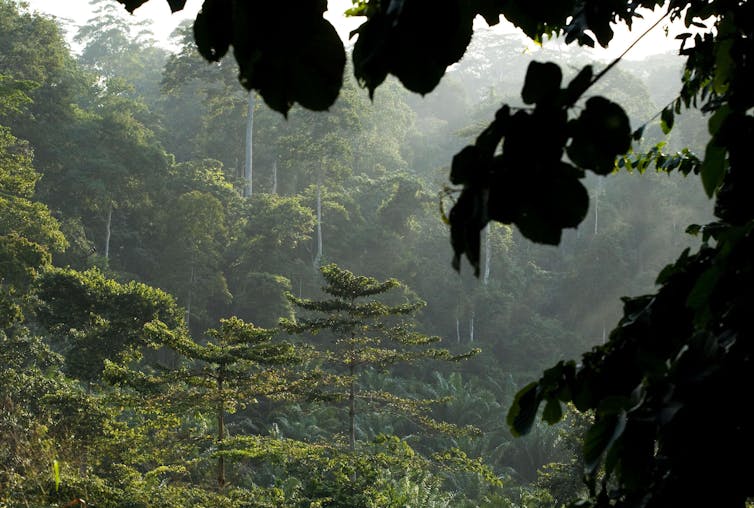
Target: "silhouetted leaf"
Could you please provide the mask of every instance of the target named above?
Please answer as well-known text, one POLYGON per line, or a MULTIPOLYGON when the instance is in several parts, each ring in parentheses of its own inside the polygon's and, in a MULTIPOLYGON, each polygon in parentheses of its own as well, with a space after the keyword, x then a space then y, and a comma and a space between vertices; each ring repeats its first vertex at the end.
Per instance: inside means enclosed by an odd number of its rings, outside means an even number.
POLYGON ((465 147, 458 153, 454 156, 451 167, 450 178, 451 183, 455 185, 463 185, 469 183, 472 178, 472 174, 479 165, 479 149, 475 146, 471 145, 465 147))
POLYGON ((639 141, 642 139, 644 130, 646 126, 644 125, 632 132, 632 140, 635 141, 639 141))
POLYGON ((369 89, 371 96, 376 87, 383 82, 388 73, 395 75, 407 89, 423 94, 430 92, 437 86, 448 66, 460 60, 471 39, 474 13, 468 1, 450 0, 440 8, 431 0, 414 0, 400 3, 399 9, 394 3, 387 2, 380 5, 378 12, 371 16, 355 31, 359 36, 353 51, 354 71, 358 81, 369 89))
POLYGON ((527 238, 538 243, 557 245, 560 241, 563 228, 575 227, 583 220, 587 213, 589 200, 587 191, 578 179, 568 173, 568 169, 576 169, 566 163, 560 163, 558 172, 550 175, 544 175, 531 182, 532 189, 527 191, 525 200, 523 200, 515 222, 522 234, 527 238))
POLYGON ((591 170, 598 174, 608 174, 613 170, 616 157, 630 149, 631 133, 628 117, 622 107, 602 97, 592 97, 586 102, 586 106, 579 118, 569 123, 572 139, 567 151, 569 158, 578 165, 591 170))
POLYGON ((559 401, 555 399, 550 399, 546 404, 542 415, 542 419, 549 424, 554 424, 560 421, 563 415, 562 407, 559 401))
POLYGON ((585 469, 588 474, 593 474, 599 465, 600 459, 605 450, 617 439, 622 435, 626 425, 626 417, 625 412, 618 415, 605 417, 598 420, 587 432, 584 438, 583 450, 585 465, 585 469))
POLYGON ((451 224, 451 242, 454 252, 454 256, 452 264, 454 269, 460 270, 460 257, 465 254, 470 263, 474 268, 475 275, 478 276, 479 272, 480 240, 480 233, 487 222, 484 199, 480 188, 466 188, 463 192, 449 214, 449 220, 451 224))
POLYGON ((715 144, 712 140, 706 147, 704 160, 701 167, 701 177, 704 189, 708 196, 712 197, 717 188, 721 185, 725 174, 726 164, 726 149, 715 144))
MULTIPOLYGON (((123 4, 130 13, 133 13, 135 9, 136 9, 148 1, 149 0, 116 0, 120 3, 123 4)), ((186 0, 167 0, 172 12, 176 12, 181 10, 185 7, 186 0)))
POLYGON ((474 11, 483 17, 489 26, 493 26, 499 23, 501 14, 500 9, 501 6, 499 0, 472 0, 472 3, 474 11))
POLYGON ((120 3, 124 5, 128 12, 133 13, 135 9, 136 9, 149 0, 116 0, 120 3))
POLYGON ((202 10, 198 13, 193 26, 197 48, 202 56, 209 61, 219 61, 227 52, 231 43, 232 31, 232 6, 230 0, 210 0, 204 3, 202 10))
POLYGON ((601 46, 606 47, 612 39, 614 34, 611 25, 614 20, 614 10, 615 6, 614 2, 604 1, 595 1, 585 2, 585 14, 588 27, 591 32, 596 36, 597 40, 601 46))
POLYGON ((661 113, 661 128, 663 133, 667 135, 672 129, 674 124, 674 115, 672 107, 668 107, 663 109, 661 113))
POLYGON ((729 116, 731 111, 730 107, 726 105, 717 110, 710 118, 708 124, 708 129, 710 134, 714 136, 719 132, 728 116, 729 116))
POLYGON ((516 436, 525 435, 530 431, 536 416, 540 401, 538 394, 538 383, 532 382, 517 393, 512 404, 507 416, 507 421, 512 433, 516 436))
MULTIPOLYGON (((302 46, 300 51, 291 63, 291 69, 289 73, 293 86, 295 101, 310 110, 319 111, 328 109, 337 99, 342 83, 345 64, 345 54, 342 42, 334 27, 329 22, 323 21, 317 27, 302 46)), ((264 97, 264 89, 259 91, 264 97)))
POLYGON ((587 65, 573 78, 566 88, 565 93, 565 105, 569 107, 575 103, 592 83, 593 75, 593 69, 591 65, 587 65))
POLYGON ((524 85, 521 94, 524 103, 528 104, 541 103, 545 102, 550 103, 554 103, 557 99, 560 91, 560 87, 562 79, 562 72, 559 66, 551 62, 541 63, 532 60, 529 65, 527 71, 524 85))
POLYGON ((361 25, 353 32, 359 36, 354 46, 352 56, 354 67, 354 74, 360 85, 366 87, 369 93, 371 99, 375 90, 386 78, 389 72, 389 56, 386 39, 390 29, 388 17, 382 14, 377 14, 361 25))

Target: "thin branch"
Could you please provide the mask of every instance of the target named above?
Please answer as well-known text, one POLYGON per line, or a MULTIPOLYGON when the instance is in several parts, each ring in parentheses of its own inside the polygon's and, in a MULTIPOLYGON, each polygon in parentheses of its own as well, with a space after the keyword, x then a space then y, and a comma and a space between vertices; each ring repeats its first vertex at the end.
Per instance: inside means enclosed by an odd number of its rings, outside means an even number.
POLYGON ((633 131, 632 135, 636 134, 640 130, 645 129, 648 125, 659 117, 660 117, 663 111, 675 105, 677 101, 681 99, 680 95, 678 95, 665 106, 659 109, 655 114, 642 124, 633 131))
POLYGON ((618 63, 623 59, 628 52, 634 48, 637 43, 643 39, 646 35, 660 24, 670 14, 670 10, 669 10, 651 26, 646 30, 619 56, 593 78, 582 94, 598 81, 618 63))

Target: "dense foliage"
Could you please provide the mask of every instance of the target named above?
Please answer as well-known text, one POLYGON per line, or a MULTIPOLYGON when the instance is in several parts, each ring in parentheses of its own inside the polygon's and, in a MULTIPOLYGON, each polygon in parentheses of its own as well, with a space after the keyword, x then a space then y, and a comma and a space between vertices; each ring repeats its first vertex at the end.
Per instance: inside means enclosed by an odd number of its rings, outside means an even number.
MULTIPOLYGON (((299 9, 267 2, 254 16, 258 32, 244 27, 253 2, 231 12, 235 30, 225 30, 232 2, 208 2, 196 27, 176 33, 177 52, 170 54, 103 0, 96 18, 76 35, 81 53, 71 54, 56 23, 7 0, 0 0, 0 504, 65 505, 78 498, 99 506, 553 506, 587 493, 578 481, 586 465, 593 494, 628 503, 636 482, 653 482, 666 463, 646 443, 662 443, 663 453, 680 452, 689 469, 702 457, 725 458, 710 442, 686 449, 686 432, 730 422, 704 410, 736 399, 726 383, 746 384, 747 354, 731 332, 744 333, 748 289, 745 214, 728 182, 721 218, 742 228, 700 227, 706 246, 663 272, 659 294, 627 301, 628 318, 580 366, 564 362, 517 396, 509 422, 528 437, 513 440, 503 420, 517 389, 544 368, 606 339, 606 327, 619 316, 618 295, 646 291, 666 259, 659 248, 684 247, 683 224, 706 221, 703 199, 687 181, 657 174, 604 176, 632 130, 674 98, 643 83, 636 68, 616 66, 607 74, 590 71, 584 55, 571 56, 562 68, 583 69, 574 75, 551 64, 506 62, 503 73, 490 78, 489 63, 522 51, 520 39, 488 36, 469 48, 465 59, 446 73, 467 46, 474 11, 494 22, 497 3, 451 2, 446 9, 406 0, 404 10, 373 2, 356 2, 351 13, 368 15, 347 72, 343 46, 321 16, 323 1, 299 9), (457 197, 450 219, 457 255, 470 254, 480 276, 455 275, 435 194, 455 152, 452 176, 461 189, 445 192, 440 208, 457 197), (509 177, 530 185, 495 215, 467 203, 502 205, 496 194, 509 177), (231 46, 241 65, 242 82, 259 93, 267 105, 237 86, 233 62, 220 58, 231 46), (561 429, 535 423, 536 406, 545 400, 546 421, 566 420, 561 429), (592 420, 557 402, 598 409, 592 420), (561 244, 558 250, 534 247, 521 236, 561 244), (543 187, 573 191, 544 200, 536 191, 543 187), (435 92, 423 100, 406 93, 391 73, 412 90, 435 92), (577 458, 579 436, 588 428, 585 460, 577 458), (484 352, 463 362, 435 361, 460 359, 477 346, 484 352), (252 124, 254 152, 243 143, 252 124), (587 89, 605 98, 579 99, 587 89), (588 134, 597 126, 603 138, 596 142, 588 134), (373 104, 357 85, 369 86, 373 104), (523 83, 523 106, 514 98, 523 83), (441 336, 445 350, 431 346, 441 336)), ((694 53, 718 81, 690 73, 680 101, 634 136, 646 138, 620 164, 702 174, 709 192, 718 186, 714 156, 736 141, 741 91, 726 87, 740 67, 694 53), (683 111, 696 97, 715 109, 713 147, 704 161, 681 147, 704 151, 705 135, 683 111), (665 130, 676 155, 664 155, 659 140, 665 130)), ((530 36, 564 30, 584 44, 591 30, 602 44, 610 35, 600 28, 610 16, 587 2, 580 17, 562 13, 537 21, 540 11, 503 12, 530 36)), ((736 470, 714 470, 715 480, 736 503, 736 470)), ((668 81, 681 66, 664 56, 648 79, 668 81)), ((685 475, 704 471, 683 469, 656 490, 658 504, 685 475)), ((554 60, 546 45, 536 56, 554 60)))
MULTIPOLYGON (((701 33, 679 35, 686 64, 680 95, 661 112, 663 131, 671 130, 675 114, 694 106, 709 114, 709 140, 702 159, 648 155, 658 167, 699 174, 707 194, 716 197, 716 222, 703 230, 703 246, 694 255, 686 252, 657 278, 661 288, 656 295, 626 300, 624 316, 607 344, 586 355, 582 364, 561 363, 518 394, 508 420, 516 432, 527 432, 540 401, 548 401, 542 417, 551 423, 561 419, 560 402, 572 401, 580 410, 596 410, 596 421, 586 435, 584 451, 593 502, 600 506, 660 506, 691 503, 740 506, 753 491, 736 466, 717 468, 709 474, 707 464, 738 464, 752 453, 751 433, 735 393, 750 386, 751 332, 746 310, 754 303, 750 295, 752 204, 747 197, 751 189, 751 153, 747 145, 752 133, 754 9, 750 2, 680 0, 664 4, 668 16, 701 29, 701 33), (692 449, 690 442, 710 428, 717 428, 715 443, 692 449), (708 489, 701 495, 687 487, 708 481, 724 490, 708 489), (606 467, 598 473, 597 463, 604 455, 606 467), (734 449, 738 460, 729 460, 734 449)), ((540 243, 560 243, 562 229, 580 224, 586 216, 588 197, 579 181, 585 168, 603 175, 611 172, 615 158, 629 149, 632 135, 624 108, 598 95, 586 99, 577 117, 568 114, 602 75, 587 65, 562 89, 560 67, 552 63, 531 63, 520 96, 529 107, 514 112, 505 104, 474 144, 455 155, 450 180, 464 189, 449 216, 455 258, 465 254, 478 273, 480 261, 480 232, 490 220, 515 224, 525 237, 540 243)), ((612 21, 631 25, 640 7, 659 7, 658 1, 629 2, 573 1, 542 5, 512 2, 452 1, 440 5, 426 1, 387 2, 357 1, 350 13, 365 16, 353 52, 355 77, 372 93, 392 73, 410 90, 425 93, 434 89, 449 66, 460 59, 471 39, 473 18, 478 13, 493 25, 503 16, 533 39, 563 34, 567 43, 608 46, 613 37, 612 21)), ((199 50, 209 59, 220 59, 232 44, 244 86, 258 89, 273 108, 286 113, 293 101, 321 110, 337 81, 315 83, 317 104, 291 93, 283 100, 268 93, 266 80, 272 80, 277 90, 295 90, 309 64, 296 73, 281 75, 253 62, 275 38, 263 35, 295 19, 294 34, 305 37, 322 24, 322 11, 263 9, 232 1, 207 1, 194 29, 199 50), (259 14, 266 21, 265 31, 256 28, 259 14), (250 28, 249 32, 227 30, 229 26, 250 28)), ((343 53, 333 45, 316 44, 317 52, 310 62, 336 61, 343 53)), ((285 62, 296 63, 295 55, 284 54, 285 62)), ((642 127, 632 137, 642 138, 642 127)))

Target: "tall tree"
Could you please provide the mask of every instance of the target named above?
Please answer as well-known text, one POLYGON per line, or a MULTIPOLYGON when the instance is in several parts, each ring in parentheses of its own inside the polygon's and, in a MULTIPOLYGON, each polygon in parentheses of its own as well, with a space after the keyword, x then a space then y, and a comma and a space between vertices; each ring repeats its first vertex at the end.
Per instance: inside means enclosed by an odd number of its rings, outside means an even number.
POLYGON ((298 307, 311 315, 293 320, 281 320, 281 326, 290 333, 315 335, 325 331, 329 336, 327 341, 319 340, 320 347, 328 353, 328 360, 338 372, 346 375, 348 380, 347 392, 342 396, 347 402, 348 427, 347 436, 349 448, 353 451, 356 447, 357 418, 360 413, 378 410, 388 410, 407 417, 417 423, 436 428, 444 428, 443 424, 430 418, 426 413, 428 401, 413 400, 386 392, 359 389, 359 378, 368 369, 386 369, 402 363, 414 365, 428 359, 451 361, 465 360, 480 351, 476 350, 456 355, 447 350, 432 347, 440 338, 425 335, 415 330, 410 318, 425 304, 420 299, 404 297, 404 302, 391 305, 374 298, 393 289, 408 289, 395 279, 380 281, 372 277, 358 276, 331 263, 320 269, 326 284, 322 289, 330 298, 322 300, 303 299, 289 293, 288 298, 298 307))
MULTIPOLYGON (((222 451, 225 447, 227 414, 235 412, 237 408, 254 402, 259 398, 290 398, 298 391, 313 391, 315 373, 307 374, 306 381, 296 380, 291 374, 291 368, 302 361, 305 352, 287 343, 273 340, 274 331, 258 328, 237 318, 221 320, 219 328, 207 330, 207 340, 200 344, 181 331, 171 330, 161 323, 149 324, 146 330, 154 344, 169 347, 180 355, 183 364, 178 370, 168 370, 151 375, 110 364, 107 378, 112 382, 125 383, 137 389, 145 398, 146 404, 157 407, 167 404, 179 412, 186 409, 213 411, 215 418, 215 445, 222 451)), ((227 483, 225 457, 221 453, 217 459, 217 485, 221 490, 227 483)))
POLYGON ((207 312, 213 307, 216 312, 231 300, 223 268, 223 256, 227 243, 228 233, 225 214, 221 202, 214 196, 207 192, 193 190, 179 195, 164 214, 159 237, 164 243, 158 256, 162 270, 154 275, 158 282, 178 296, 180 302, 186 309, 186 323, 195 330, 204 330, 206 324, 213 321, 213 316, 207 312))
POLYGON ((148 19, 138 23, 130 22, 125 13, 109 0, 89 0, 94 16, 78 29, 73 40, 82 46, 78 61, 86 69, 96 74, 97 78, 106 86, 115 85, 117 81, 125 82, 123 93, 135 98, 140 98, 153 107, 159 94, 162 69, 167 58, 167 52, 158 46, 151 31, 151 24, 148 19))

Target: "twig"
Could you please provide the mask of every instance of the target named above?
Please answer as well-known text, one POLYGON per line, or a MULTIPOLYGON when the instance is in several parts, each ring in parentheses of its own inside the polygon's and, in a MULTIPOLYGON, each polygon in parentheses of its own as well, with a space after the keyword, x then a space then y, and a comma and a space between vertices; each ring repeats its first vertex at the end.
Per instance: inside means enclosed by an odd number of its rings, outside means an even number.
POLYGON ((598 81, 618 63, 622 60, 629 51, 635 47, 635 45, 651 31, 655 28, 670 14, 670 10, 669 10, 651 26, 646 30, 619 56, 615 59, 606 67, 595 76, 586 88, 582 94, 598 81))

